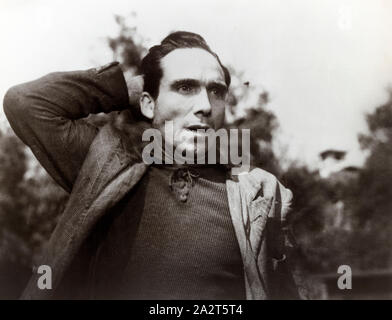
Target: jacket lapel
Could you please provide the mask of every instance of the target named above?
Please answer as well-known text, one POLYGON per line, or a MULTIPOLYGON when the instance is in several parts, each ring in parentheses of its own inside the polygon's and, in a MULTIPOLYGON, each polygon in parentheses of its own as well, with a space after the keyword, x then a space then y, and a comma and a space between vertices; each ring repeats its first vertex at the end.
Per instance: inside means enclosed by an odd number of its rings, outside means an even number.
POLYGON ((260 272, 261 266, 258 265, 259 257, 261 253, 264 232, 268 216, 273 208, 273 197, 263 197, 263 186, 260 181, 251 172, 246 174, 242 174, 238 176, 238 181, 228 180, 226 182, 230 212, 233 224, 240 249, 244 265, 246 291, 247 299, 267 299, 267 290, 264 275, 260 272))

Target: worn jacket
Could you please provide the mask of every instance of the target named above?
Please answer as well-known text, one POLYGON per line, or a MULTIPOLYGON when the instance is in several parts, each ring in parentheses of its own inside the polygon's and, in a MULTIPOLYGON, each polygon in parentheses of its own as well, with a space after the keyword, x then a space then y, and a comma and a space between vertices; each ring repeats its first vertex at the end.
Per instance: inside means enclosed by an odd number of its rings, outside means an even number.
MULTIPOLYGON (((39 277, 35 270, 22 296, 23 299, 47 299, 53 297, 53 293, 65 277, 72 263, 95 226, 116 203, 138 183, 148 168, 141 158, 141 133, 146 125, 140 122, 121 121, 121 111, 130 108, 130 101, 137 99, 137 91, 128 90, 122 71, 117 62, 101 68, 84 71, 53 73, 31 82, 12 87, 4 97, 4 111, 12 127, 21 140, 30 147, 35 156, 57 183, 70 193, 70 197, 38 265, 49 265, 52 269, 52 280, 53 290, 40 290, 36 284, 39 277), (114 121, 100 128, 93 125, 85 119, 91 114, 115 112, 119 112, 114 121)), ((288 236, 286 222, 293 194, 287 189, 271 174, 257 167, 247 173, 227 179, 226 184, 231 217, 241 253, 244 269, 244 280, 247 299, 269 299, 304 298, 303 293, 292 271, 290 260, 294 247, 288 236)))

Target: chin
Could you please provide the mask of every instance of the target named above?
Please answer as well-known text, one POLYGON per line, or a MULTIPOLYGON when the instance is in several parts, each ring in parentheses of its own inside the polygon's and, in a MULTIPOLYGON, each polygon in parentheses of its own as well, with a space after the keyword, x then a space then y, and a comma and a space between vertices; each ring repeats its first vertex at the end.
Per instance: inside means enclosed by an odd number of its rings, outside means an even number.
MULTIPOLYGON (((197 162, 197 158, 198 154, 200 154, 204 156, 205 152, 205 148, 200 148, 198 149, 195 145, 192 140, 190 141, 183 141, 177 145, 179 149, 183 151, 182 153, 183 157, 187 159, 186 162, 189 163, 193 163, 186 157, 191 157, 192 160, 195 165, 197 162)), ((174 150, 178 149, 177 148, 176 145, 174 150)))

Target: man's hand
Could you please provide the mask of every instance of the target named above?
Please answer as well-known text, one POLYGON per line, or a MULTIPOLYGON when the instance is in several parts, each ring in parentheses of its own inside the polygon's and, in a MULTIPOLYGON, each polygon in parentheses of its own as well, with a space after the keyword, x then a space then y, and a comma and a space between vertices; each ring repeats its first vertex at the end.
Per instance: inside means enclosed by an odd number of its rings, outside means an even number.
POLYGON ((128 89, 129 101, 130 106, 134 108, 139 106, 139 99, 143 90, 144 83, 143 76, 133 76, 131 72, 124 72, 124 76, 126 83, 128 89))

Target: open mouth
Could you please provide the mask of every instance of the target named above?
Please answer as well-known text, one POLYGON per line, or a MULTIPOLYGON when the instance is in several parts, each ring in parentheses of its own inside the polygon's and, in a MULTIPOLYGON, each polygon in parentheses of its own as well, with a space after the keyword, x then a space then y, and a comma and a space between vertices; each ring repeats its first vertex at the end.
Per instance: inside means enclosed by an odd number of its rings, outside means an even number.
POLYGON ((189 126, 185 129, 192 131, 197 132, 197 130, 206 130, 210 128, 210 126, 206 125, 193 125, 189 126))

